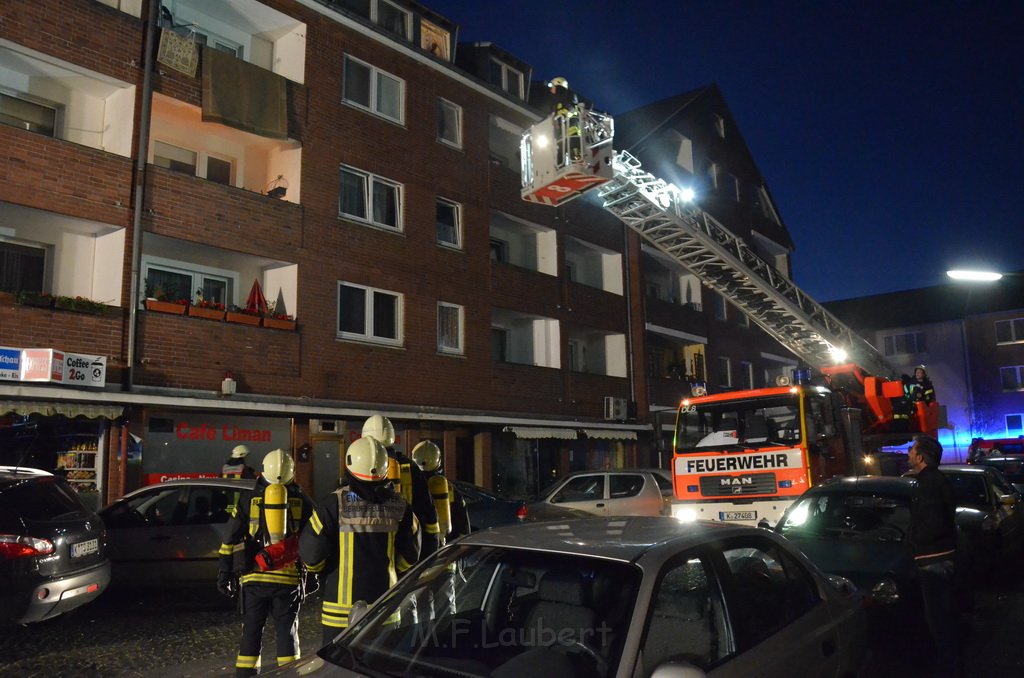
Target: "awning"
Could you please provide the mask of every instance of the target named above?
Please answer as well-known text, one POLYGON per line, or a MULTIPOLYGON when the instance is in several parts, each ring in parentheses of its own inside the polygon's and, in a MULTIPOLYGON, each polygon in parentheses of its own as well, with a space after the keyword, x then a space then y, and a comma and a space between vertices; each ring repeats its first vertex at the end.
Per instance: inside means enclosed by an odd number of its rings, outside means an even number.
POLYGON ((557 439, 572 440, 577 438, 577 433, 575 429, 513 426, 506 426, 503 430, 514 434, 517 438, 526 439, 557 439))
POLYGON ((13 413, 24 416, 35 414, 46 416, 62 415, 69 418, 81 417, 115 419, 123 415, 124 407, 120 405, 105 405, 89 403, 26 401, 0 401, 0 415, 13 413))
POLYGON ((583 429, 583 433, 590 439, 623 440, 637 440, 637 435, 635 431, 604 429, 583 429))

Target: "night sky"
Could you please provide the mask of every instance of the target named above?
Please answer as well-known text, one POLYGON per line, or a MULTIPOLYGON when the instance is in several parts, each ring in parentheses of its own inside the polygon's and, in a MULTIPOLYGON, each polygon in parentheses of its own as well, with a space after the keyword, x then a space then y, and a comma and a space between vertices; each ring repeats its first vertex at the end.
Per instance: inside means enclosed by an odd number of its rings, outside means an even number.
POLYGON ((718 83, 797 247, 793 257, 795 283, 821 302, 945 283, 945 269, 970 267, 1010 271, 1024 270, 1024 24, 1024 2, 986 0, 947 2, 901 1, 634 0, 624 3, 572 0, 520 0, 506 3, 475 0, 423 0, 423 4, 461 25, 459 41, 492 42, 532 65, 536 81, 560 75, 599 109, 615 114, 712 83, 718 83))

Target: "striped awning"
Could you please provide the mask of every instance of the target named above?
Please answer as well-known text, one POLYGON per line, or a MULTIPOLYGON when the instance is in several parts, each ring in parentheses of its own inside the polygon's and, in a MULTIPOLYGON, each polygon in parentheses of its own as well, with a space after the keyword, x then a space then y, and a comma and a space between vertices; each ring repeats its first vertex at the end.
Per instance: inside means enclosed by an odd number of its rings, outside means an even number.
POLYGON ((637 435, 635 431, 608 429, 583 429, 583 433, 590 439, 623 440, 637 440, 637 435))
POLYGON ((517 438, 526 439, 559 439, 570 440, 577 439, 577 434, 576 429, 537 427, 513 426, 506 426, 503 431, 513 433, 517 438))
POLYGON ((124 407, 120 405, 106 405, 90 403, 27 401, 16 401, 6 400, 0 402, 0 415, 11 413, 26 416, 33 414, 44 416, 55 416, 60 415, 70 418, 78 417, 115 419, 123 415, 124 407))

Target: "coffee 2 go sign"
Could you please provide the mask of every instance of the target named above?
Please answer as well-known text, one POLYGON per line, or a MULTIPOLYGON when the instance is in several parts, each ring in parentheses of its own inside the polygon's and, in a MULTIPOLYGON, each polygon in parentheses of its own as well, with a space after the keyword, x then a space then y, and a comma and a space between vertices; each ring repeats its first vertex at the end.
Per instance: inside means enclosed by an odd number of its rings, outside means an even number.
POLYGON ((0 380, 55 383, 86 387, 105 387, 106 367, 106 356, 86 355, 66 352, 52 348, 38 349, 23 349, 0 347, 0 380))

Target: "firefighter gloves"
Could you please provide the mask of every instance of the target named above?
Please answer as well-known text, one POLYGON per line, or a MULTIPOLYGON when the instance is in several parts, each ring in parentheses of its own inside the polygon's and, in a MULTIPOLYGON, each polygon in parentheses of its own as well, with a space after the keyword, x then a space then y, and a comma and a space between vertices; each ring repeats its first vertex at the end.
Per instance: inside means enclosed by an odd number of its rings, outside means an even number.
POLYGON ((234 598, 238 592, 238 577, 230 572, 222 571, 218 573, 217 588, 220 593, 230 598, 234 598))

